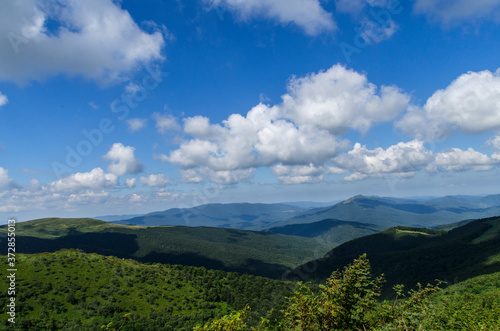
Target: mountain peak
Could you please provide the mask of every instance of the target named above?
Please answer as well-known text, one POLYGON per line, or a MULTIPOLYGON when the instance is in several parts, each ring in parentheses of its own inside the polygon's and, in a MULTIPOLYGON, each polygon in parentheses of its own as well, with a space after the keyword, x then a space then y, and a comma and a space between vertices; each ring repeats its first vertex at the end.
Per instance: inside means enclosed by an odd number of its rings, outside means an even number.
POLYGON ((352 197, 348 199, 341 203, 346 204, 348 204, 353 202, 357 200, 364 199, 368 199, 375 198, 375 196, 367 196, 360 194, 357 195, 352 197))

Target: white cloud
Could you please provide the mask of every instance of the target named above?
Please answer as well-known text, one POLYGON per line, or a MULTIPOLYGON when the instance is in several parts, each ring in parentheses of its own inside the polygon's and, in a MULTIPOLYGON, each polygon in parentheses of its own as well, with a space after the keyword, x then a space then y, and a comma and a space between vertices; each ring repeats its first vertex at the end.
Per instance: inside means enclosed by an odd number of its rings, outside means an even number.
POLYGON ((203 139, 216 139, 217 137, 221 137, 224 133, 224 129, 219 125, 211 125, 209 120, 207 117, 199 116, 194 116, 196 117, 191 117, 184 119, 184 132, 198 138, 203 139))
POLYGON ((377 123, 389 121, 393 119, 406 109, 410 100, 409 96, 401 92, 398 88, 391 86, 381 86, 379 90, 374 84, 368 82, 367 77, 352 70, 347 69, 340 65, 336 65, 326 71, 308 75, 302 78, 295 78, 291 80, 288 87, 289 93, 283 96, 283 106, 289 118, 299 125, 306 124, 312 124, 320 128, 328 130, 333 133, 339 134, 351 129, 357 130, 364 133, 372 126, 377 123))
POLYGON ((163 134, 164 134, 170 131, 177 131, 181 128, 175 117, 171 115, 162 115, 158 113, 153 113, 152 117, 156 122, 156 126, 158 133, 163 134))
POLYGON ((73 209, 77 206, 82 206, 86 207, 90 205, 94 205, 103 204, 109 202, 110 193, 103 191, 86 190, 75 194, 70 194, 65 202, 65 208, 69 209, 73 209))
POLYGON ((140 178, 140 182, 145 185, 151 187, 165 187, 169 182, 169 178, 165 175, 160 173, 158 174, 150 174, 149 176, 140 178))
POLYGON ((177 150, 172 151, 169 156, 163 155, 156 157, 163 161, 179 165, 189 171, 185 172, 183 177, 189 181, 196 182, 202 181, 203 176, 214 180, 218 183, 233 183, 236 179, 248 180, 254 168, 279 164, 292 165, 297 165, 313 163, 322 164, 337 153, 338 149, 345 147, 346 142, 338 142, 336 138, 326 131, 310 125, 297 126, 288 120, 282 117, 279 107, 271 107, 261 104, 255 107, 244 117, 238 114, 231 115, 222 125, 216 124, 209 124, 208 118, 198 117, 186 119, 184 130, 191 135, 194 139, 184 141, 177 150))
POLYGON ((394 87, 382 86, 379 91, 376 86, 368 82, 365 76, 336 64, 328 71, 309 75, 304 78, 293 78, 289 84, 289 93, 283 96, 283 103, 275 106, 260 104, 251 109, 245 116, 234 114, 220 124, 211 124, 208 118, 200 116, 184 119, 184 131, 191 138, 182 142, 178 149, 171 151, 169 155, 156 155, 157 159, 181 166, 181 175, 184 180, 190 182, 199 182, 209 180, 219 183, 233 183, 240 180, 249 180, 254 170, 260 167, 274 167, 273 171, 280 181, 288 183, 311 182, 321 180, 323 174, 342 174, 342 169, 325 165, 342 150, 349 148, 350 142, 340 139, 338 135, 352 129, 358 130, 364 133, 372 126, 378 123, 392 120, 402 112, 408 104, 410 98, 394 87), (314 175, 302 174, 310 168, 321 169, 321 173, 314 175))
POLYGON ((369 177, 371 178, 382 177, 391 174, 402 176, 412 176, 415 172, 424 168, 433 159, 432 152, 426 150, 422 141, 416 140, 408 142, 401 142, 386 149, 378 148, 370 150, 358 143, 356 143, 352 150, 345 154, 340 155, 334 159, 335 163, 342 168, 351 171, 351 175, 346 177, 345 180, 349 181, 365 179, 369 177))
POLYGON ((91 172, 83 173, 76 173, 71 175, 67 177, 51 183, 49 185, 52 191, 58 192, 59 191, 71 190, 92 189, 96 189, 113 188, 118 185, 118 179, 117 175, 113 174, 107 174, 100 168, 94 168, 91 172))
POLYGON ((302 164, 312 162, 315 164, 322 164, 337 154, 339 148, 346 147, 347 144, 338 142, 336 138, 327 131, 311 125, 303 125, 298 127, 294 124, 285 120, 276 120, 260 130, 257 134, 258 140, 253 148, 262 156, 264 165, 280 163, 291 164, 302 164))
POLYGON ((459 130, 467 134, 477 134, 500 129, 500 69, 493 73, 487 70, 479 72, 469 72, 460 76, 447 87, 434 93, 427 101, 422 109, 414 107, 395 125, 405 133, 412 136, 434 140, 449 136, 455 130, 459 130))
POLYGON ((108 167, 108 171, 118 176, 129 174, 136 174, 142 172, 144 168, 144 165, 140 161, 136 159, 134 154, 135 148, 129 146, 125 146, 120 143, 114 143, 108 153, 103 156, 103 158, 113 162, 108 167))
POLYGON ((5 37, 0 39, 0 79, 22 83, 33 80, 40 80, 61 74, 78 75, 103 82, 109 82, 123 79, 140 64, 155 60, 164 60, 161 52, 164 45, 164 39, 160 30, 150 34, 140 29, 126 10, 121 9, 116 2, 108 0, 64 1, 19 0, 19 1, 0 1, 0 34, 5 37))
POLYGON ((148 119, 134 118, 126 121, 129 128, 129 131, 134 132, 136 132, 142 129, 146 126, 147 120, 148 119))
POLYGON ((136 178, 127 178, 126 181, 126 186, 129 188, 134 188, 135 186, 135 184, 137 180, 136 178))
POLYGON ((183 203, 189 204, 197 194, 166 191, 162 189, 155 189, 123 195, 116 193, 119 188, 115 175, 103 173, 102 169, 94 169, 91 173, 75 174, 62 180, 44 185, 34 185, 23 187, 18 185, 7 190, 0 192, 0 213, 13 213, 26 212, 37 217, 46 216, 66 215, 70 217, 81 216, 89 216, 89 209, 94 213, 107 214, 115 213, 117 210, 135 213, 133 207, 146 203, 149 209, 159 209, 170 203, 174 206, 183 203), (113 194, 107 190, 113 189, 113 194))
POLYGON ((249 181, 252 177, 255 170, 254 168, 247 169, 227 170, 214 170, 207 167, 198 167, 194 169, 181 170, 180 173, 184 182, 191 183, 198 183, 206 181, 212 182, 217 184, 226 185, 237 184, 235 183, 249 181))
POLYGON ((436 154, 434 162, 428 166, 428 171, 455 171, 459 172, 468 171, 486 171, 492 169, 495 163, 496 162, 486 155, 476 151, 471 148, 465 151, 457 148, 452 148, 436 154))
POLYGON ((1 167, 0 168, 0 189, 3 189, 11 187, 14 183, 14 182, 8 175, 8 170, 1 167))
POLYGON ((321 182, 323 179, 323 174, 325 173, 325 169, 321 167, 314 166, 313 164, 298 166, 287 166, 279 164, 272 167, 272 171, 278 178, 281 183, 286 184, 295 184, 312 183, 321 182))
POLYGON ((416 13, 424 14, 428 16, 431 20, 443 23, 445 25, 451 25, 466 21, 467 23, 481 19, 492 20, 496 22, 500 22, 500 1, 496 0, 481 0, 477 1, 463 0, 452 0, 448 1, 436 0, 417 0, 414 9, 416 13))
POLYGON ((497 150, 500 151, 500 134, 498 134, 487 141, 487 145, 492 148, 497 150))
POLYGON ((251 17, 262 17, 274 19, 283 24, 293 23, 302 28, 309 35, 317 35, 324 31, 331 31, 336 29, 336 25, 332 18, 331 14, 325 11, 318 0, 203 0, 213 7, 218 6, 225 6, 237 14, 240 18, 245 20, 251 17))
POLYGON ((6 96, 0 92, 0 107, 1 107, 7 104, 8 103, 8 99, 7 96, 6 96))

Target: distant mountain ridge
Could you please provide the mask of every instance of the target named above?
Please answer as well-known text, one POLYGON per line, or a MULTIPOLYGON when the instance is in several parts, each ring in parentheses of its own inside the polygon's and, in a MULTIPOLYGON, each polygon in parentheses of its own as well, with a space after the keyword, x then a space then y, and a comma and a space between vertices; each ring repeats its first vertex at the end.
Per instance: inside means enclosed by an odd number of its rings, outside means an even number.
POLYGON ((274 203, 270 204, 258 203, 230 203, 226 204, 218 203, 202 205, 190 208, 173 208, 163 211, 152 212, 144 215, 111 215, 98 218, 99 219, 125 225, 161 226, 165 225, 198 226, 219 227, 260 231, 288 225, 312 223, 330 219, 368 224, 373 224, 382 229, 400 225, 424 227, 430 227, 457 222, 467 219, 476 219, 500 215, 500 195, 476 196, 457 196, 406 198, 396 198, 358 195, 326 207, 325 203, 303 202, 274 203))
POLYGON ((276 227, 294 224, 312 223, 326 219, 333 219, 379 225, 387 228, 400 225, 423 227, 429 227, 461 221, 465 219, 476 219, 500 215, 500 195, 492 195, 484 197, 468 196, 451 196, 438 198, 418 199, 385 198, 373 196, 358 195, 330 207, 311 209, 289 219, 273 225, 272 227, 276 227))
POLYGON ((218 227, 251 230, 261 230, 275 223, 290 218, 307 209, 292 205, 286 204, 269 204, 233 203, 231 204, 208 204, 190 208, 174 208, 163 211, 150 213, 145 215, 115 222, 118 224, 131 225, 154 226, 172 225, 177 226, 195 226, 218 227))

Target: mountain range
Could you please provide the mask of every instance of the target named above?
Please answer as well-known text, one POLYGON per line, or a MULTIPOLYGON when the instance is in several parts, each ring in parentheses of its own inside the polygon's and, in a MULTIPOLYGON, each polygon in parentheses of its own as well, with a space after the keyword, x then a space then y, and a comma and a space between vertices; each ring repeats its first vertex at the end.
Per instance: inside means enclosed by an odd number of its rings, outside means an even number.
POLYGON ((290 203, 284 204, 259 204, 243 203, 221 204, 208 204, 190 208, 175 208, 116 221, 117 224, 150 226, 171 225, 200 226, 219 227, 260 231, 295 224, 304 224, 317 222, 329 219, 367 224, 372 224, 384 229, 399 225, 423 227, 431 227, 461 221, 465 219, 476 219, 500 215, 500 195, 478 196, 450 196, 435 198, 419 198, 405 199, 358 195, 344 201, 325 207, 311 208, 311 203, 294 205, 290 203))
POLYGON ((261 204, 239 203, 233 203, 231 204, 207 204, 198 206, 191 208, 175 208, 160 212, 155 212, 133 218, 116 221, 117 224, 151 226, 170 225, 218 227, 251 230, 261 230, 275 223, 286 220, 308 209, 288 204, 261 204))

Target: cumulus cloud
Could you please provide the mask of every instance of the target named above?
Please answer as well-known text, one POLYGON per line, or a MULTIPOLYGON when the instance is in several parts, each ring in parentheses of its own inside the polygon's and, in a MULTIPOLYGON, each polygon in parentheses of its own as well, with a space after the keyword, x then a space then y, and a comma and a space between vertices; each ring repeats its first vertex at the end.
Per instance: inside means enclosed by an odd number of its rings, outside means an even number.
POLYGON ((408 113, 394 125, 399 128, 407 135, 434 140, 443 138, 452 134, 455 129, 468 134, 477 134, 500 129, 500 73, 500 69, 493 73, 487 70, 479 72, 469 72, 460 76, 447 87, 434 93, 427 101, 423 108, 414 107, 409 109, 408 113))
POLYGON ((173 151, 168 155, 163 155, 158 158, 164 161, 179 165, 185 168, 183 178, 191 182, 201 181, 201 178, 208 178, 212 181, 219 183, 233 183, 238 180, 247 180, 255 168, 262 166, 271 166, 281 163, 287 165, 298 165, 312 162, 321 164, 336 154, 339 148, 345 146, 345 142, 340 142, 327 131, 308 125, 299 127, 282 117, 279 107, 271 107, 259 104, 247 113, 246 117, 236 114, 231 115, 222 125, 216 124, 209 124, 208 119, 199 117, 185 120, 185 131, 190 134, 193 138, 182 143, 178 149, 173 151))
POLYGON ((238 15, 241 19, 245 20, 251 17, 262 17, 274 19, 283 24, 287 24, 292 23, 300 27, 309 35, 317 35, 324 31, 331 31, 336 29, 336 25, 331 14, 325 11, 318 0, 219 0, 203 0, 213 7, 222 5, 238 15))
POLYGON ((287 94, 283 96, 283 106, 288 116, 298 124, 312 124, 320 128, 328 130, 336 135, 351 129, 357 130, 364 133, 372 126, 377 123, 389 121, 393 119, 406 109, 410 100, 409 96, 393 86, 383 86, 379 88, 368 81, 367 77, 353 70, 349 70, 340 65, 336 65, 326 71, 308 75, 302 78, 295 78, 290 81, 287 94))
POLYGON ((216 139, 217 137, 221 137, 224 133, 224 129, 219 125, 211 125, 209 118, 202 116, 194 116, 196 117, 191 117, 184 119, 184 132, 198 138, 203 139, 216 139))
POLYGON ((288 93, 282 97, 283 101, 280 105, 271 106, 260 103, 249 111, 246 115, 234 114, 220 124, 211 124, 208 118, 200 116, 184 119, 184 132, 191 137, 182 142, 178 149, 172 151, 167 155, 158 155, 156 158, 182 167, 182 177, 185 181, 196 182, 207 180, 223 183, 233 183, 240 180, 249 180, 254 170, 260 167, 270 167, 282 183, 312 182, 321 180, 323 174, 341 173, 342 169, 325 165, 341 151, 350 147, 350 143, 340 138, 339 135, 353 129, 364 133, 375 124, 394 119, 407 107, 410 98, 395 87, 383 86, 379 89, 368 81, 365 76, 336 64, 327 71, 309 75, 303 78, 294 78, 289 82, 288 93), (312 169, 320 172, 316 174, 306 174, 312 169))
POLYGON ((103 82, 109 82, 123 79, 140 64, 163 59, 161 52, 165 42, 161 31, 156 31, 150 34, 142 30, 134 21, 129 13, 111 0, 63 1, 19 0, 19 1, 0 1, 0 34, 4 36, 0 41, 0 80, 12 81, 22 83, 33 80, 40 80, 61 74, 78 75, 103 82))
POLYGON ((91 172, 81 173, 76 173, 64 178, 49 184, 49 187, 54 191, 76 190, 87 189, 85 188, 93 189, 115 188, 118 184, 118 176, 115 174, 107 174, 100 168, 94 168, 91 172))
POLYGON ((389 174, 392 174, 406 177, 413 176, 415 172, 425 168, 433 158, 432 152, 426 150, 422 141, 416 140, 408 142, 401 142, 386 149, 378 148, 370 150, 358 143, 356 143, 352 150, 346 154, 340 155, 334 159, 335 163, 342 168, 351 171, 351 175, 347 176, 345 180, 350 181, 371 178, 383 177, 389 174))
POLYGON ((7 96, 6 96, 0 92, 0 107, 1 107, 7 104, 8 103, 8 99, 7 96))
POLYGON ((162 115, 159 113, 153 113, 152 117, 156 122, 156 126, 158 133, 162 134, 166 133, 170 131, 175 131, 180 130, 180 126, 176 118, 171 115, 162 115))
POLYGON ((169 178, 165 175, 161 173, 157 174, 150 174, 149 176, 140 178, 140 182, 145 185, 149 187, 165 187, 169 182, 169 178))
POLYGON ((144 166, 140 161, 136 159, 134 154, 135 148, 129 146, 125 146, 120 143, 114 143, 108 153, 102 157, 106 160, 113 161, 108 167, 108 171, 113 174, 119 176, 127 174, 136 174, 142 172, 144 168, 144 166))
POLYGON ((434 162, 428 166, 428 171, 454 171, 458 172, 471 171, 484 171, 491 170, 496 162, 486 155, 476 151, 471 148, 465 151, 458 148, 452 148, 436 154, 434 162))
POLYGON ((0 189, 4 189, 9 188, 15 185, 15 182, 10 178, 8 174, 8 170, 1 167, 0 168, 0 189))
POLYGON ((445 25, 452 25, 463 22, 472 22, 480 19, 491 20, 496 22, 500 22, 500 2, 497 0, 485 0, 481 1, 459 0, 444 1, 438 0, 417 0, 414 9, 416 13, 424 14, 434 21, 439 22, 445 25))
POLYGON ((142 129, 146 126, 147 120, 148 119, 134 118, 126 121, 129 128, 129 131, 134 132, 136 132, 142 129))

